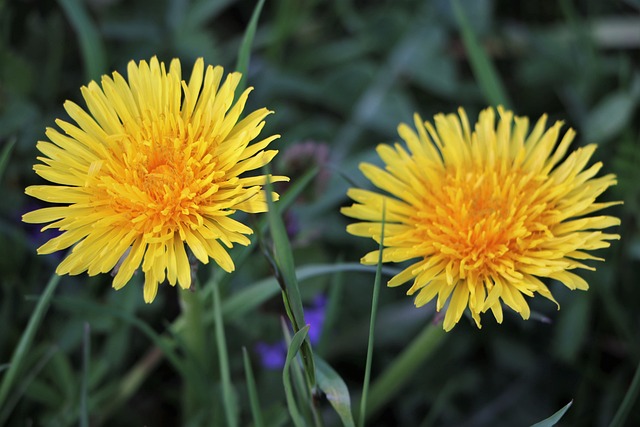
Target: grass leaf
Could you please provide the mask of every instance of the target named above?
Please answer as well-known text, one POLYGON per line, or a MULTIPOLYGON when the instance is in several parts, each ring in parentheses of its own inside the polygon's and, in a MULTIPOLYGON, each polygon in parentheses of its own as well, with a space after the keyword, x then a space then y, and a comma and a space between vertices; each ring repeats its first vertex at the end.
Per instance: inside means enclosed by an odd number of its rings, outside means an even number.
POLYGON ((87 81, 93 80, 98 81, 100 77, 105 71, 106 57, 106 53, 99 33, 96 26, 92 21, 86 9, 86 3, 78 0, 57 0, 67 16, 77 35, 84 62, 87 81))
POLYGON ((293 385, 290 376, 290 366, 301 347, 306 342, 310 325, 306 325, 294 334, 288 349, 283 370, 283 381, 287 404, 293 422, 296 427, 303 427, 307 424, 304 421, 296 404, 293 389, 293 385))
POLYGON ((224 328, 218 285, 218 283, 212 283, 213 293, 213 311, 215 318, 215 336, 218 353, 220 372, 222 383, 222 388, 224 407, 227 425, 233 427, 238 426, 238 411, 236 399, 231 380, 226 341, 224 332, 224 328))
MULTIPOLYGON (((299 331, 305 325, 304 314, 295 268, 292 249, 281 217, 274 206, 271 184, 268 180, 265 192, 268 206, 267 214, 273 243, 273 260, 276 277, 281 287, 286 311, 290 318, 294 331, 299 331)), ((303 363, 310 389, 315 385, 315 370, 310 342, 306 341, 301 350, 303 363)), ((271 175, 267 167, 264 175, 271 175)))
POLYGON ((384 236, 386 220, 386 202, 383 200, 381 216, 381 228, 379 246, 379 251, 373 290, 372 294, 371 311, 369 327, 368 342, 365 370, 358 422, 359 427, 364 427, 366 415, 366 409, 369 389, 373 352, 374 334, 381 280, 382 263, 384 248, 384 236))
POLYGON ((487 101, 491 105, 496 106, 501 105, 508 109, 511 105, 504 87, 497 71, 484 50, 472 28, 463 8, 460 4, 459 0, 453 0, 452 3, 455 15, 460 28, 462 37, 469 59, 473 73, 487 101))
POLYGON ((345 427, 351 427, 355 426, 351 410, 351 404, 349 391, 344 381, 336 371, 326 362, 322 359, 316 356, 315 360, 316 368, 316 377, 320 388, 326 395, 327 399, 338 414, 342 422, 345 427))
POLYGON ((17 140, 15 137, 10 139, 0 153, 0 183, 2 182, 2 178, 5 170, 7 166, 11 152, 17 140))
POLYGON ((255 34, 259 17, 265 0, 259 0, 254 9, 249 23, 245 31, 243 39, 238 53, 238 57, 236 66, 236 70, 243 74, 237 89, 238 93, 244 91, 246 84, 251 48, 255 34))
POLYGON ((254 376, 246 346, 242 348, 243 354, 243 361, 246 379, 248 393, 253 422, 255 427, 261 427, 265 425, 263 420, 259 402, 257 389, 254 376))
POLYGON ((90 358, 91 354, 90 345, 90 328, 89 323, 84 323, 83 340, 83 347, 82 370, 81 384, 80 407, 80 427, 89 427, 89 416, 88 393, 89 372, 90 358))
POLYGON ((531 426, 532 427, 552 427, 557 424, 574 402, 571 400, 570 402, 550 417, 531 426))
POLYGON ((640 363, 639 363, 630 386, 619 408, 609 426, 610 427, 622 427, 626 425, 626 421, 633 407, 637 400, 640 393, 640 363))
POLYGON ((21 367, 22 361, 26 359, 26 354, 30 351, 32 342, 36 332, 48 308, 54 293, 60 280, 60 276, 54 273, 50 279, 42 293, 16 348, 13 353, 10 361, 10 365, 3 377, 0 386, 0 407, 4 407, 5 401, 12 387, 21 367))

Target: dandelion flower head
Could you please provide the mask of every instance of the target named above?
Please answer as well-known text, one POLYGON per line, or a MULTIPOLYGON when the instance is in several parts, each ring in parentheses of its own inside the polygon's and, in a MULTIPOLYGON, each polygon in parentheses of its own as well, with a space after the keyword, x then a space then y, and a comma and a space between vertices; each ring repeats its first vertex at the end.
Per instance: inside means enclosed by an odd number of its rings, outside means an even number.
POLYGON ((49 141, 38 141, 37 148, 43 155, 33 170, 54 185, 32 185, 25 190, 28 195, 59 205, 28 212, 22 220, 29 223, 50 223, 42 229, 56 228, 63 232, 37 249, 39 254, 47 254, 74 246, 57 268, 56 273, 76 275, 86 271, 90 275, 111 271, 118 264, 113 282, 113 288, 121 289, 140 266, 144 274, 144 300, 149 303, 155 298, 159 284, 166 280, 187 289, 191 283, 191 271, 185 244, 196 258, 206 264, 211 257, 224 271, 234 271, 234 264, 227 251, 235 243, 247 246, 252 229, 230 217, 236 211, 254 213, 266 211, 267 205, 263 187, 267 180, 284 181, 285 177, 260 175, 244 176, 245 172, 256 170, 270 162, 278 151, 265 149, 278 135, 250 143, 260 134, 269 111, 263 107, 240 118, 251 88, 234 97, 242 75, 236 72, 224 76, 222 67, 205 66, 202 58, 196 61, 188 82, 182 79, 180 60, 172 60, 168 69, 154 57, 150 61, 130 62, 127 69, 127 80, 117 72, 80 88, 87 110, 69 100, 63 106, 75 124, 60 120, 55 121, 62 131, 50 128, 45 131, 49 141))
MULTIPOLYGON (((529 133, 529 120, 498 107, 499 122, 492 107, 481 112, 473 132, 463 108, 455 114, 435 116, 435 126, 414 116, 416 132, 404 123, 397 130, 408 146, 381 144, 376 148, 385 168, 366 163, 360 165, 361 172, 377 187, 391 195, 353 187, 347 194, 356 203, 341 210, 344 215, 363 221, 348 225, 347 230, 352 235, 372 238, 379 243, 382 231, 382 213, 384 208, 385 217, 382 262, 413 262, 390 280, 388 286, 398 286, 412 280, 408 295, 416 294, 415 305, 421 306, 437 297, 436 308, 439 312, 448 302, 443 327, 450 331, 468 308, 477 326, 481 327, 480 315, 490 309, 499 324, 503 319, 503 303, 526 319, 531 315, 525 296, 532 297, 536 293, 556 302, 542 279, 555 279, 571 289, 587 290, 587 282, 571 270, 579 268, 593 270, 584 260, 602 260, 588 252, 609 246, 609 240, 619 239, 619 235, 600 231, 621 223, 617 217, 591 214, 618 203, 596 203, 596 198, 617 181, 613 174, 595 177, 603 165, 599 162, 586 167, 597 146, 588 144, 566 155, 576 133, 570 128, 560 140, 562 121, 547 129, 545 116, 541 117, 529 133)), ((380 253, 376 249, 362 257, 363 264, 376 264, 380 253)))

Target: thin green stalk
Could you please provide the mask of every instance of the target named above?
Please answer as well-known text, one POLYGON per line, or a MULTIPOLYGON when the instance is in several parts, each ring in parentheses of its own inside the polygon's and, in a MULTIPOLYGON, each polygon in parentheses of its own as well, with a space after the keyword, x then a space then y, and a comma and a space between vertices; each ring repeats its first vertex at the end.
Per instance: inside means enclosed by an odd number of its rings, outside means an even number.
POLYGON ((293 387, 290 376, 290 366, 295 357, 307 338, 308 332, 310 326, 306 325, 295 333, 289 344, 283 372, 283 382, 288 410, 293 424, 297 427, 304 427, 306 424, 297 406, 295 397, 293 391, 293 387))
POLYGON ((1 183, 11 152, 17 140, 15 137, 11 137, 5 146, 0 153, 0 183, 1 183))
POLYGON ((246 85, 247 75, 252 44, 256 31, 258 20, 265 1, 266 0, 259 0, 254 9, 249 23, 245 31, 241 45, 239 50, 236 68, 242 75, 241 81, 238 85, 237 89, 239 93, 243 92, 246 85))
POLYGON ((92 21, 86 8, 86 3, 79 0, 57 0, 75 31, 79 42, 84 63, 86 76, 87 80, 98 80, 105 68, 106 59, 105 49, 96 26, 92 21))
POLYGON ((224 329, 218 284, 212 282, 213 292, 213 307, 215 319, 215 335, 217 346, 222 387, 225 415, 228 427, 235 427, 238 425, 237 408, 234 391, 231 380, 225 334, 224 329))
POLYGON ((358 419, 358 426, 363 427, 365 423, 367 402, 369 389, 373 352, 375 323, 377 315, 378 300, 380 291, 382 264, 384 248, 384 237, 386 218, 386 204, 383 199, 381 226, 378 261, 374 283, 372 299, 368 343, 365 370, 365 374, 363 384, 362 396, 360 404, 360 413, 358 419))
POLYGON ((191 419, 207 408, 205 396, 209 390, 204 380, 210 372, 206 359, 206 335, 202 318, 204 310, 202 306, 203 302, 199 287, 194 290, 179 291, 182 315, 185 319, 185 327, 180 335, 175 337, 179 346, 184 348, 186 357, 185 370, 183 377, 184 390, 183 397, 183 410, 185 420, 191 419))
POLYGON ((636 369, 636 371, 630 386, 619 408, 609 426, 610 427, 621 427, 625 426, 626 421, 630 412, 637 400, 638 396, 640 393, 640 362, 636 369))
MULTIPOLYGON (((315 427, 320 427, 322 422, 316 410, 315 403, 312 398, 312 390, 308 385, 303 374, 303 370, 301 364, 295 362, 290 368, 293 372, 294 379, 293 384, 294 388, 297 392, 299 398, 302 402, 305 416, 307 420, 313 418, 315 427)), ((281 317, 281 326, 287 347, 291 346, 292 338, 286 321, 284 317, 281 317)), ((310 325, 306 325, 305 327, 310 327, 310 325)))
POLYGON ((32 367, 29 370, 21 379, 20 384, 7 400, 6 404, 2 408, 0 412, 0 425, 5 425, 6 422, 13 409, 18 403, 29 387, 55 354, 60 350, 53 345, 40 360, 32 367))
POLYGON ((80 427, 89 427, 88 391, 88 386, 90 355, 90 327, 89 323, 84 323, 83 344, 83 354, 82 377, 80 401, 80 427))
POLYGON ((118 408, 126 403, 136 392, 152 371, 159 365, 163 358, 164 354, 162 349, 155 345, 151 350, 146 353, 141 360, 136 363, 128 372, 118 384, 118 389, 108 400, 101 405, 101 409, 97 419, 93 420, 96 427, 103 425, 108 419, 118 408))
POLYGON ((204 311, 202 305, 200 289, 194 290, 179 291, 181 306, 182 313, 185 317, 186 326, 183 331, 183 335, 185 343, 188 347, 190 355, 194 358, 198 369, 204 369, 206 357, 206 334, 203 325, 202 319, 204 311))
MULTIPOLYGON (((273 242, 273 251, 265 251, 265 255, 272 266, 273 270, 282 290, 284 306, 296 333, 305 326, 304 313, 295 268, 295 264, 291 245, 282 219, 275 207, 272 193, 273 187, 269 179, 267 179, 265 193, 268 209, 267 216, 273 242)), ((315 368, 313 358, 313 353, 308 339, 301 345, 301 354, 309 389, 313 389, 315 385, 315 368)), ((265 176, 270 177, 270 170, 267 164, 264 168, 265 176)))
POLYGON ((458 0, 453 0, 452 4, 455 16, 460 27, 462 37, 469 59, 471 68, 479 86, 489 104, 494 106, 501 105, 506 108, 510 108, 510 102, 506 91, 496 69, 481 45, 463 9, 460 5, 458 0))
POLYGON ((393 362, 381 375, 373 385, 368 403, 366 415, 369 416, 381 408, 390 400, 391 400, 404 384, 427 359, 435 350, 442 339, 446 334, 440 325, 430 324, 413 341, 393 362))
POLYGON ((54 273, 47 284, 44 291, 40 297, 38 303, 18 344, 11 358, 10 365, 5 374, 0 385, 0 407, 4 407, 5 401, 24 360, 25 360, 35 334, 47 310, 52 297, 61 277, 54 273))
POLYGON ((255 380, 248 353, 245 346, 242 348, 243 354, 243 360, 247 385, 249 400, 253 421, 255 427, 262 427, 264 423, 261 412, 255 380))

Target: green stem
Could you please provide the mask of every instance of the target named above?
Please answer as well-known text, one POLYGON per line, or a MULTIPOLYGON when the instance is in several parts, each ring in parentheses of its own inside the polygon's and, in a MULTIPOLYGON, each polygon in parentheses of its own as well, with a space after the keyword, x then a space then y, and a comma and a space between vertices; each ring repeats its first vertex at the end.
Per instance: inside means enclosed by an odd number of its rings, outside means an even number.
POLYGON ((60 278, 57 274, 53 274, 39 299, 38 303, 18 344, 13 354, 8 368, 3 378, 0 387, 0 408, 3 407, 8 394, 18 373, 22 363, 26 359, 26 355, 29 350, 35 334, 48 308, 50 302, 59 282, 60 278))
POLYGON ((468 55, 470 65, 473 73, 480 88, 489 104, 495 106, 501 105, 506 108, 510 108, 511 103, 497 71, 478 39, 472 28, 471 24, 458 0, 453 0, 452 4, 454 13, 457 21, 459 25, 463 42, 468 55))
POLYGON ((242 348, 243 354, 243 358, 249 401, 254 424, 255 427, 263 427, 264 423, 261 411, 256 384, 248 353, 245 346, 242 348))
POLYGON ((382 374, 373 385, 369 399, 366 415, 370 416, 385 405, 400 389, 404 384, 427 359, 435 350, 440 342, 446 334, 440 325, 430 324, 414 340, 393 362, 382 374))
POLYGON ((226 421, 228 426, 235 427, 238 425, 237 410, 234 391, 231 381, 226 342, 219 294, 218 283, 212 283, 213 293, 213 307, 215 319, 215 336, 217 345, 223 397, 226 421))
POLYGON ((609 427, 623 427, 631 410, 637 399, 640 392, 640 363, 639 363, 630 386, 618 410, 610 424, 609 427))
POLYGON ((85 322, 84 326, 83 341, 83 354, 82 377, 80 403, 80 427, 89 427, 89 412, 88 393, 89 371, 90 357, 91 353, 90 346, 90 326, 88 322, 85 322))
POLYGON ((184 380, 184 401, 183 408, 185 416, 185 420, 195 417, 197 413, 205 407, 203 403, 207 390, 206 386, 203 384, 202 379, 207 377, 205 371, 207 367, 205 363, 205 341, 206 335, 203 327, 202 316, 202 302, 200 299, 200 289, 196 288, 189 290, 179 291, 181 304, 182 316, 184 316, 185 324, 182 333, 183 343, 187 360, 184 380))
POLYGON ((382 263, 384 248, 384 235, 386 215, 385 202, 383 201, 382 217, 378 259, 376 274, 374 281, 374 286, 372 298, 369 332, 365 372, 361 402, 360 403, 360 412, 358 420, 358 426, 363 427, 365 423, 367 402, 369 389, 373 352, 375 322, 377 315, 378 300, 380 290, 382 263))

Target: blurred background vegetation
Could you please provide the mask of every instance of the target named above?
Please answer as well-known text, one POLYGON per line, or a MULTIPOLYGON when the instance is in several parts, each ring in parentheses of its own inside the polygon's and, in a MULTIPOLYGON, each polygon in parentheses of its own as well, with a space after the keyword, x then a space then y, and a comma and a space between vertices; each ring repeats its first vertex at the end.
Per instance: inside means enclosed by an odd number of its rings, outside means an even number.
MULTIPOLYGON (((620 182, 602 200, 623 200, 625 204, 607 211, 622 218, 621 240, 599 254, 607 259, 596 271, 579 273, 592 285, 588 292, 571 292, 554 282, 550 286, 562 308, 536 298, 531 303, 537 318, 525 322, 511 312, 500 326, 487 315, 481 331, 464 319, 422 362, 419 369, 376 407, 367 424, 378 426, 525 426, 545 418, 573 400, 561 426, 608 426, 623 400, 640 359, 640 241, 637 228, 640 211, 640 4, 638 0, 523 1, 495 0, 459 0, 469 26, 496 69, 510 108, 535 120, 544 113, 578 130, 575 146, 598 142, 597 160, 604 162, 603 173, 616 173, 620 182)), ((316 351, 343 377, 356 403, 362 386, 373 277, 371 271, 335 273, 337 263, 356 263, 375 243, 345 234, 346 219, 338 213, 351 182, 367 187, 356 165, 363 161, 378 162, 373 148, 379 143, 397 141, 396 127, 418 111, 424 119, 465 106, 471 121, 491 101, 470 61, 452 5, 448 0, 356 1, 284 0, 266 2, 257 27, 247 79, 253 90, 247 111, 264 106, 275 111, 262 134, 281 133, 273 172, 297 177, 318 164, 323 169, 285 214, 299 275, 315 265, 327 272, 301 281, 302 298, 310 313, 318 310, 316 351)), ((24 186, 40 182, 31 169, 37 155, 35 144, 56 118, 68 118, 62 106, 67 98, 83 105, 79 87, 116 69, 125 76, 128 60, 181 58, 186 77, 197 56, 232 71, 243 35, 255 6, 254 1, 215 0, 7 0, 0 2, 0 150, 12 146, 0 189, 0 362, 4 372, 38 299, 61 257, 36 255, 35 249, 51 236, 20 222, 21 214, 42 205, 24 195, 24 186)), ((69 426, 87 415, 92 426, 224 425, 214 338, 208 338, 200 372, 181 372, 160 350, 158 342, 179 348, 177 357, 191 363, 172 324, 182 311, 176 289, 162 285, 153 305, 143 304, 140 275, 120 292, 110 289, 111 277, 63 277, 0 414, 0 424, 20 426, 69 426), (185 395, 184 388, 198 377, 205 379, 201 396, 185 395)), ((241 425, 252 425, 240 349, 248 349, 266 425, 289 425, 278 359, 282 337, 282 302, 257 244, 221 289, 231 375, 239 405, 241 425), (263 282, 268 291, 255 300, 240 292, 263 282)), ((434 305, 416 309, 402 289, 381 289, 372 376, 373 382, 433 319, 434 305)), ((334 412, 318 397, 326 425, 339 425, 334 412)), ((625 425, 640 425, 640 409, 634 405, 625 425)), ((201 265, 198 274, 204 281, 211 273, 201 265)), ((203 322, 210 328, 213 319, 204 312, 203 322)))

